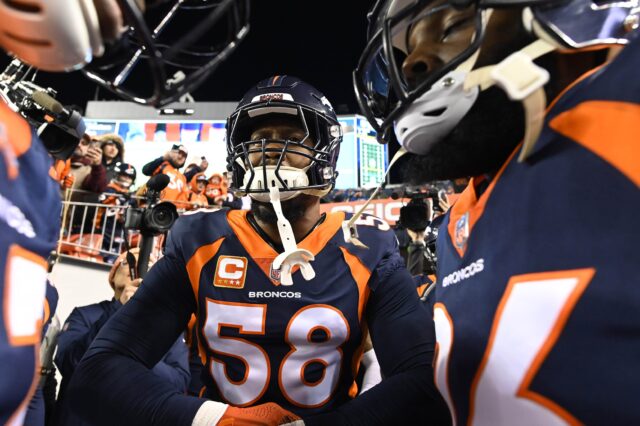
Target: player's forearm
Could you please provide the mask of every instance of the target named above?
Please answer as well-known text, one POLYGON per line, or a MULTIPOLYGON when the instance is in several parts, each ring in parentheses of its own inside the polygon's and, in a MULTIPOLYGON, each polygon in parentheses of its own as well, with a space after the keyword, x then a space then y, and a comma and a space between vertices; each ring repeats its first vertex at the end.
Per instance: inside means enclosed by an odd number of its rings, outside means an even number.
POLYGON ((86 358, 79 364, 67 389, 67 396, 72 410, 86 421, 96 425, 117 425, 191 426, 194 417, 199 408, 205 400, 187 396, 175 390, 174 386, 156 375, 134 359, 114 353, 106 352, 99 352, 86 358))
POLYGON ((412 369, 384 379, 381 383, 334 411, 304 419, 305 426, 324 425, 328 424, 357 426, 390 425, 394 424, 403 425, 444 425, 450 423, 447 407, 434 385, 431 367, 412 369))

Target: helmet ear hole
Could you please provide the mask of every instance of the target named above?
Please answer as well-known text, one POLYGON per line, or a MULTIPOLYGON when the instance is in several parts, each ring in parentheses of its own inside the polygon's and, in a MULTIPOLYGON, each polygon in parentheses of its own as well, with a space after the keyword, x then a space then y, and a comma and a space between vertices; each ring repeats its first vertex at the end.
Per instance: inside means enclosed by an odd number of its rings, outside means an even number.
POLYGON ((437 117, 443 114, 447 109, 446 107, 442 107, 444 108, 440 108, 423 112, 423 114, 422 115, 426 117, 437 117))

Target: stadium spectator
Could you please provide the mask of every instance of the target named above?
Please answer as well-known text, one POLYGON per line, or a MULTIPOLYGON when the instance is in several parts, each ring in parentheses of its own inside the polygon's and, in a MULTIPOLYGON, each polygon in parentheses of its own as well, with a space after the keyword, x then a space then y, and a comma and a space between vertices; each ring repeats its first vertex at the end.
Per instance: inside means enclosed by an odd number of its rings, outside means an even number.
POLYGON ((208 166, 208 161, 203 155, 200 159, 200 164, 192 163, 185 169, 184 174, 187 181, 191 183, 191 179, 198 173, 203 173, 207 170, 208 166))
POLYGON ((189 203, 189 209, 195 209, 205 207, 209 205, 208 200, 204 193, 207 185, 208 181, 204 173, 196 173, 192 178, 190 182, 190 187, 191 191, 189 192, 187 200, 189 203))
POLYGON ((70 173, 74 178, 72 189, 81 189, 95 193, 99 193, 103 192, 107 185, 106 174, 106 170, 102 163, 102 151, 99 146, 98 142, 92 140, 86 133, 82 138, 70 160, 70 173))
POLYGON ((110 182, 114 179, 116 174, 115 169, 117 163, 124 162, 124 143, 121 137, 116 134, 107 134, 96 137, 95 139, 100 142, 100 147, 102 151, 102 163, 106 170, 106 178, 107 182, 110 182))
POLYGON ((170 179, 169 185, 162 191, 161 198, 162 201, 171 201, 175 203, 177 207, 183 207, 183 202, 187 200, 189 190, 185 176, 178 170, 183 167, 186 161, 188 151, 184 145, 173 145, 171 150, 167 152, 161 157, 159 157, 143 166, 142 173, 147 176, 154 176, 159 173, 166 174, 170 179))
MULTIPOLYGON (((72 425, 76 426, 85 424, 72 413, 67 406, 65 399, 65 391, 76 367, 93 340, 105 323, 125 304, 133 297, 142 282, 140 278, 132 279, 129 266, 136 267, 127 263, 127 253, 123 253, 118 258, 111 269, 108 280, 114 291, 114 298, 94 304, 75 308, 68 317, 58 338, 58 350, 55 357, 55 363, 62 376, 60 391, 55 415, 58 425, 72 425)), ((173 386, 177 392, 181 393, 185 392, 190 379, 188 360, 188 350, 181 336, 161 360, 152 369, 153 373, 162 378, 173 386)), ((130 250, 137 262, 138 249, 134 249, 130 250)))
POLYGON ((208 184, 206 188, 206 196, 209 201, 209 204, 212 205, 222 206, 227 194, 227 185, 225 185, 222 174, 216 173, 210 176, 208 184))
POLYGON ((137 175, 136 170, 131 164, 118 162, 114 168, 114 177, 99 198, 100 203, 107 205, 114 206, 110 208, 99 209, 95 222, 96 230, 103 235, 102 246, 103 251, 111 253, 104 255, 104 261, 108 263, 113 263, 120 252, 123 241, 125 237, 123 225, 124 221, 124 212, 122 207, 127 205, 132 206, 136 205, 135 199, 131 197, 131 191, 137 175))

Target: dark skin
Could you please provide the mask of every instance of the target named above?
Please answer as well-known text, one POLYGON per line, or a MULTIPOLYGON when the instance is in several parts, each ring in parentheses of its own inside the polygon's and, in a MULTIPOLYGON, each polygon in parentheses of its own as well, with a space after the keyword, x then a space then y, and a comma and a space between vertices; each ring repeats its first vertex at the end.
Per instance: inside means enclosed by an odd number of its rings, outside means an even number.
MULTIPOLYGON (((302 194, 290 200, 282 202, 283 212, 291 224, 296 241, 299 241, 310 232, 321 218, 319 197, 302 194)), ((299 124, 285 120, 274 119, 262 124, 251 133, 251 140, 283 140, 302 141, 306 134, 299 124)), ((270 203, 261 203, 254 200, 252 204, 252 210, 257 223, 264 232, 275 242, 280 245, 281 241, 275 220, 275 214, 270 203)), ((288 153, 284 157, 282 165, 298 168, 304 168, 312 161, 300 155, 288 153)), ((268 165, 276 165, 281 152, 265 152, 265 160, 268 165)), ((263 154, 256 152, 248 154, 249 160, 254 167, 261 165, 263 154)), ((267 143, 265 148, 281 148, 282 144, 267 143)), ((310 137, 305 140, 304 144, 311 147, 315 144, 310 137)), ((303 152, 305 148, 297 147, 291 147, 287 150, 303 152)))
MULTIPOLYGON (((495 173, 513 151, 524 135, 524 118, 521 103, 510 101, 500 89, 494 87, 480 93, 478 100, 456 128, 426 155, 411 158, 406 176, 413 182, 423 182, 495 173)), ((431 73, 449 62, 469 45, 474 33, 473 11, 449 8, 413 23, 408 35, 408 54, 402 65, 402 72, 408 84, 415 87, 431 73)), ((533 39, 525 30, 521 21, 522 8, 494 10, 488 23, 475 68, 497 63, 513 52, 530 43, 533 39)), ((551 80, 545 87, 548 101, 552 100, 569 84, 582 74, 598 64, 598 54, 590 52, 582 54, 549 54, 535 62, 550 72, 551 80)))

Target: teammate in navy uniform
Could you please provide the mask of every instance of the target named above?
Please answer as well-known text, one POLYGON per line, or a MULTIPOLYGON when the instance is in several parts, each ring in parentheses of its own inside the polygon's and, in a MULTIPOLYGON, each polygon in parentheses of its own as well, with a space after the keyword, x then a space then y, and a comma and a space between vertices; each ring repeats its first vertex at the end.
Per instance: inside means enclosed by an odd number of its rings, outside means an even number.
POLYGON ((219 425, 275 425, 301 418, 298 424, 400 424, 413 422, 438 409, 437 393, 429 395, 429 377, 434 346, 434 329, 421 326, 428 318, 416 295, 415 286, 398 252, 395 236, 385 222, 370 215, 360 218, 359 239, 367 248, 344 242, 345 213, 320 214, 319 199, 333 187, 337 173, 335 169, 342 132, 330 103, 320 92, 295 77, 277 75, 261 82, 247 93, 227 122, 229 163, 235 190, 253 197, 252 211, 199 212, 181 217, 170 232, 165 255, 149 272, 140 291, 101 331, 75 373, 69 389, 79 413, 95 424, 219 425), (197 331, 205 388, 200 399, 177 394, 148 373, 146 363, 154 363, 185 328, 193 311, 197 317, 197 331), (385 379, 360 397, 354 384, 367 330, 371 335, 385 379))
POLYGON ((640 380, 640 282, 637 271, 640 257, 629 229, 640 209, 640 169, 638 139, 640 128, 640 83, 635 75, 640 64, 637 9, 631 4, 577 0, 563 2, 529 1, 525 10, 520 1, 379 2, 372 16, 370 39, 355 74, 356 88, 364 111, 382 134, 394 136, 406 149, 417 154, 409 171, 422 180, 475 176, 442 223, 437 243, 438 277, 433 311, 439 351, 435 364, 436 385, 447 402, 455 423, 488 425, 639 424, 640 418, 636 385, 640 380), (619 56, 565 88, 598 57, 619 56), (618 43, 628 47, 602 50, 618 43))
POLYGON ((22 424, 28 404, 39 377, 35 374, 40 340, 46 287, 47 258, 58 240, 60 201, 58 186, 47 174, 52 162, 45 149, 25 120, 0 100, 0 272, 0 378, 0 424, 18 425, 22 424))
MULTIPOLYGON (((208 11, 192 17, 195 30, 216 29, 209 16, 214 13, 226 23, 223 38, 207 37, 201 30, 198 39, 210 42, 216 54, 182 56, 184 51, 198 51, 186 37, 192 34, 188 31, 178 40, 167 42, 151 36, 143 15, 145 1, 98 0, 62 3, 58 0, 32 0, 28 6, 19 2, 0 2, 0 19, 3 29, 0 33, 0 46, 26 63, 44 71, 75 70, 87 65, 95 57, 104 55, 98 68, 85 67, 87 76, 127 99, 153 105, 165 104, 201 83, 235 47, 248 31, 248 9, 245 1, 236 1, 219 11, 216 5, 209 5, 208 11), (144 94, 126 78, 142 64, 148 65, 144 71, 154 86, 144 94), (181 69, 185 77, 168 85, 164 60, 171 56, 172 72, 181 69), (128 63, 120 54, 131 58, 142 50, 155 52, 149 57, 128 63), (160 51, 159 44, 177 46, 172 52, 160 51), (196 26, 204 20, 208 26, 196 26), (137 43, 128 43, 133 36, 137 43), (116 75, 105 75, 115 70, 116 75)), ((41 318, 45 293, 46 258, 54 248, 58 236, 60 211, 59 186, 48 174, 52 161, 28 123, 6 105, 3 97, 0 107, 0 424, 22 425, 27 403, 35 386, 38 347, 41 331, 41 318)), ((154 2, 170 8, 179 4, 175 1, 154 2)), ((173 15, 163 22, 170 25, 173 15)))

